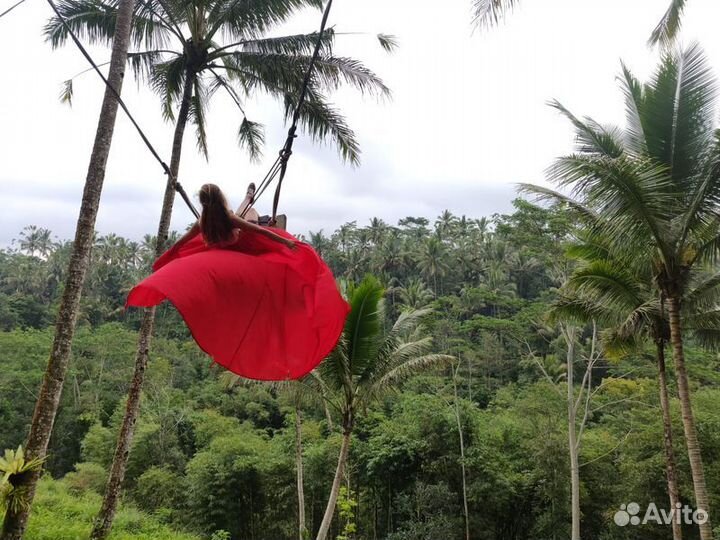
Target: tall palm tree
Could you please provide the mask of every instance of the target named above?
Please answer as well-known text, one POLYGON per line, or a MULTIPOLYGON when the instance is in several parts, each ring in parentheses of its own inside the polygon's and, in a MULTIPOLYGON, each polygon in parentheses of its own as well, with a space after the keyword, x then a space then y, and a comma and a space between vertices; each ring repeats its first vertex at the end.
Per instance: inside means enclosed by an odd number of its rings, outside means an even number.
MULTIPOLYGON (((63 294, 59 308, 53 344, 46 371, 36 404, 25 449, 27 459, 41 459, 45 457, 59 403, 70 358, 71 348, 82 292, 89 264, 95 225, 118 107, 118 103, 112 88, 119 94, 122 88, 132 21, 133 0, 120 0, 117 5, 116 22, 113 26, 111 59, 107 78, 110 87, 105 90, 89 165, 63 294)), ((19 540, 23 536, 40 472, 23 476, 21 488, 26 492, 27 504, 19 508, 7 508, 0 538, 4 540, 19 540)))
POLYGON ((56 246, 55 242, 52 241, 52 234, 50 230, 33 225, 25 226, 20 235, 20 249, 32 257, 37 254, 42 257, 46 257, 52 253, 56 246))
MULTIPOLYGON (((132 34, 134 45, 141 49, 130 54, 129 59, 136 74, 148 82, 162 98, 162 110, 166 119, 175 121, 170 167, 157 233, 156 257, 160 255, 166 245, 180 165, 184 133, 189 120, 195 124, 198 149, 207 157, 205 114, 211 97, 219 90, 224 91, 238 108, 242 117, 237 138, 255 160, 259 157, 264 139, 262 125, 248 120, 241 98, 262 92, 282 100, 286 117, 291 117, 317 38, 317 33, 268 38, 262 36, 304 7, 321 7, 321 0, 254 0, 242 2, 235 0, 157 0, 137 3, 132 34)), ((332 55, 335 33, 331 30, 323 36, 322 53, 315 67, 306 102, 300 111, 301 125, 316 139, 333 139, 344 160, 359 162, 359 149, 353 133, 340 113, 329 105, 325 95, 346 83, 364 93, 387 97, 389 90, 377 76, 358 61, 332 55)), ((138 412, 155 319, 155 308, 145 309, 139 333, 135 368, 103 503, 91 536, 93 540, 105 539, 109 533, 117 506, 138 412)), ((117 13, 114 3, 95 0, 66 0, 59 9, 75 29, 97 43, 106 43, 114 27, 117 13)), ((52 18, 46 27, 48 37, 56 47, 67 39, 67 30, 58 18, 52 18)), ((380 35, 381 45, 388 51, 394 47, 393 39, 380 35)))
POLYGON ((344 331, 337 347, 318 369, 318 377, 326 391, 328 403, 341 415, 342 442, 336 470, 325 513, 316 540, 326 540, 335 510, 341 481, 347 462, 352 432, 358 415, 363 413, 367 407, 398 387, 409 375, 437 365, 453 361, 455 357, 439 354, 428 354, 432 341, 430 337, 423 337, 421 320, 430 310, 407 311, 401 314, 388 332, 384 330, 384 289, 375 277, 367 277, 350 294, 351 311, 346 322, 344 331))
MULTIPOLYGON (((597 319, 610 327, 603 335, 604 349, 612 354, 643 353, 647 341, 651 340, 655 347, 654 359, 658 370, 658 384, 663 423, 665 461, 670 508, 675 508, 680 499, 673 441, 671 417, 665 361, 665 350, 669 337, 669 326, 665 310, 649 267, 628 265, 625 261, 615 260, 600 238, 586 243, 573 246, 569 254, 582 260, 581 265, 568 280, 560 297, 553 305, 553 312, 564 318, 576 318, 586 322, 597 319)), ((715 275, 695 270, 689 282, 689 287, 683 301, 683 320, 686 329, 691 331, 696 341, 710 348, 717 348, 720 341, 720 313, 716 307, 720 294, 720 282, 715 275)), ((680 524, 673 521, 673 540, 679 540, 683 537, 680 524)))
POLYGON ((427 238, 422 246, 420 256, 420 264, 423 273, 428 279, 432 281, 434 288, 434 292, 436 296, 440 295, 442 290, 442 280, 445 276, 449 268, 447 249, 437 234, 427 238))
MULTIPOLYGON (((697 508, 710 512, 703 465, 691 402, 690 387, 685 364, 682 317, 682 300, 688 292, 693 271, 720 258, 720 134, 713 126, 718 101, 716 82, 705 56, 697 44, 684 49, 665 53, 657 70, 648 83, 641 84, 624 65, 621 81, 626 98, 627 128, 604 127, 591 119, 580 120, 556 104, 575 126, 578 138, 578 153, 560 159, 551 170, 551 177, 560 187, 571 189, 570 197, 538 187, 531 188, 537 193, 562 201, 581 213, 591 223, 590 228, 607 239, 614 257, 625 263, 646 265, 668 309, 671 341, 686 443, 691 468, 697 508)), ((709 521, 699 526, 702 540, 712 539, 712 529, 709 521)))

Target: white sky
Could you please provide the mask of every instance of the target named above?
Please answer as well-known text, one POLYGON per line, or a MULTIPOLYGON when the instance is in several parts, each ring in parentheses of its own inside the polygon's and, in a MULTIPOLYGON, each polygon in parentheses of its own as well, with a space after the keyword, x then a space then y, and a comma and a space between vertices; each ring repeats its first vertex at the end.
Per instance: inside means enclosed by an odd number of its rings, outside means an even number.
MULTIPOLYGON (((290 216, 290 230, 299 234, 323 228, 328 233, 345 221, 356 220, 363 226, 375 215, 393 223, 407 215, 435 217, 444 209, 475 217, 509 210, 516 182, 542 182, 544 169, 573 145, 570 126, 545 104, 555 97, 579 115, 590 115, 602 122, 623 123, 623 102, 615 79, 621 58, 643 79, 652 70, 658 57, 644 43, 669 0, 527 0, 503 25, 488 32, 472 31, 470 0, 450 0, 441 3, 424 0, 336 0, 331 22, 340 31, 396 34, 401 49, 388 57, 370 36, 339 37, 338 54, 355 56, 377 72, 393 90, 393 101, 383 104, 345 90, 334 97, 356 131, 363 149, 363 164, 357 170, 341 164, 333 147, 313 145, 299 138, 283 194, 282 210, 290 216)), ((103 89, 101 82, 90 72, 75 82, 75 103, 71 109, 57 101, 62 81, 87 67, 84 60, 72 44, 53 52, 40 34, 50 11, 44 0, 29 0, 0 21, 0 50, 4 50, 0 106, 0 246, 8 244, 29 223, 49 228, 60 238, 72 238, 103 89)), ((238 116, 233 105, 218 94, 209 114, 210 162, 206 162, 195 149, 193 132, 187 131, 180 180, 191 194, 208 180, 222 185, 235 205, 240 201, 248 181, 260 179, 286 136, 279 105, 264 98, 247 105, 249 118, 267 124, 266 162, 253 167, 235 145, 238 116)), ((156 230, 165 178, 121 112, 111 152, 97 228, 101 234, 111 232, 136 239, 156 230)), ((167 162, 173 127, 161 120, 158 97, 128 80, 122 95, 167 162)), ((720 4, 715 0, 689 1, 682 40, 699 40, 714 65, 720 68, 720 39, 717 32, 720 4)), ((310 12, 301 15, 285 29, 289 32, 316 30, 320 13, 310 12)), ((182 229, 192 218, 179 200, 173 218, 173 228, 182 229)), ((107 49, 91 49, 98 63, 110 58, 107 49)), ((267 213, 270 202, 269 192, 258 208, 267 213)), ((13 2, 0 0, 0 12, 13 2)))

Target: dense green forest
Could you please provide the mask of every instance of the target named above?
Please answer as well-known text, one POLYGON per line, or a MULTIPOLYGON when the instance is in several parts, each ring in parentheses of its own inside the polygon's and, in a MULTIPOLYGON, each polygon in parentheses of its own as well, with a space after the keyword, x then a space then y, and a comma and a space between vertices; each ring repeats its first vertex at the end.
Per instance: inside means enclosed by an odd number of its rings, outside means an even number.
MULTIPOLYGON (((372 273, 384 284, 385 324, 389 325, 406 309, 433 308, 423 319, 424 332, 434 338, 434 350, 450 353, 457 361, 406 378, 378 402, 359 413, 331 537, 404 539, 461 538, 465 533, 465 499, 471 538, 568 538, 571 506, 567 408, 562 392, 566 346, 558 327, 546 317, 575 262, 565 254, 575 234, 574 222, 562 208, 542 208, 518 198, 513 214, 474 219, 445 212, 434 221, 409 217, 392 226, 375 217, 365 226, 347 222, 331 234, 311 233, 309 239, 345 284, 372 273)), ((160 311, 138 430, 128 464, 123 509, 112 538, 164 538, 163 525, 202 538, 273 539, 296 538, 298 514, 295 468, 295 399, 286 388, 228 380, 197 348, 171 305, 160 311)), ((56 481, 44 480, 28 534, 28 538, 75 538, 89 531, 111 460, 130 376, 140 314, 123 309, 124 297, 135 282, 149 271, 154 239, 148 236, 140 244, 111 234, 97 237, 69 373, 46 467, 56 481), (50 518, 58 524, 50 529, 39 524, 50 518)), ((657 372, 650 351, 601 356, 595 364, 591 386, 593 394, 580 451, 580 504, 585 538, 669 538, 669 527, 652 524, 621 528, 612 521, 621 504, 635 502, 668 508, 657 372)), ((52 338, 52 322, 70 246, 42 228, 28 227, 0 257, 0 334, 3 369, 0 381, 0 447, 13 448, 24 441, 52 338)), ((316 532, 322 518, 342 439, 337 417, 316 398, 302 402, 302 452, 307 528, 316 532)), ((720 366, 716 355, 690 343, 686 356, 712 508, 720 505, 720 366)), ((682 436, 679 405, 673 397, 671 407, 681 501, 693 502, 692 483, 682 436)), ((574 384, 582 385, 583 367, 593 337, 590 325, 580 331, 574 384)), ((696 528, 685 526, 686 538, 696 538, 696 528)))
MULTIPOLYGON (((720 537, 720 266, 720 132, 717 128, 719 84, 699 44, 673 48, 686 1, 674 0, 648 41, 663 48, 657 68, 643 83, 623 63, 618 80, 627 113, 622 127, 575 115, 556 100, 550 104, 574 129, 575 151, 555 160, 546 175, 556 189, 524 184, 511 213, 479 218, 444 212, 434 220, 409 216, 392 225, 379 217, 304 237, 329 264, 351 309, 337 345, 314 372, 301 380, 266 383, 244 380, 219 368, 196 346, 179 314, 169 305, 140 311, 123 307, 128 293, 179 233, 168 235, 186 127, 194 125, 199 151, 208 157, 204 110, 217 89, 225 90, 242 113, 237 140, 256 159, 266 138, 262 126, 246 118, 242 100, 260 90, 282 101, 285 117, 292 120, 288 141, 275 166, 283 175, 298 126, 316 141, 333 142, 345 162, 358 163, 359 141, 330 96, 343 85, 375 97, 390 97, 387 85, 359 60, 333 55, 335 30, 268 38, 266 31, 317 0, 240 3, 234 0, 151 2, 64 2, 43 30, 53 47, 65 44, 73 29, 97 45, 113 45, 105 92, 74 240, 59 240, 41 224, 27 226, 0 253, 0 444, 0 505, 3 540, 138 539, 283 540, 579 539, 710 540, 720 537), (158 234, 139 241, 94 231, 126 61, 137 77, 160 95, 164 117, 175 126, 158 234)), ((512 0, 474 0, 475 26, 494 26, 519 2, 512 0)), ((390 53, 399 45, 393 36, 378 34, 380 48, 390 53)), ((65 83, 62 100, 72 100, 71 79, 65 83)))

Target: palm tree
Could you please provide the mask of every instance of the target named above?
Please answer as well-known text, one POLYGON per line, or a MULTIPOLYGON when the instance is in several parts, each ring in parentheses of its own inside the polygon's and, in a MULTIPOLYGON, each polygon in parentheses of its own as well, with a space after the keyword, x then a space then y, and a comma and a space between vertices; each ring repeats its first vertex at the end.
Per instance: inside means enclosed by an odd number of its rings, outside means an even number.
POLYGON ((318 375, 326 392, 328 403, 340 414, 342 431, 342 442, 336 470, 325 513, 316 540, 326 540, 333 517, 342 478, 348 458, 351 437, 358 415, 363 413, 370 405, 397 388, 409 376, 416 372, 441 364, 454 361, 454 357, 440 354, 428 354, 432 342, 431 337, 422 337, 421 319, 428 314, 429 310, 408 311, 401 314, 388 332, 384 330, 384 289, 376 278, 368 276, 351 292, 350 299, 351 311, 346 322, 343 334, 337 347, 319 368, 318 375))
POLYGON ((447 260, 448 256, 445 246, 436 234, 426 239, 420 254, 420 264, 424 276, 433 282, 435 295, 437 296, 441 293, 442 285, 442 279, 446 274, 449 268, 449 264, 447 260))
MULTIPOLYGON (((190 120, 195 124, 198 149, 207 157, 205 114, 210 98, 219 90, 225 90, 243 117, 238 132, 239 143, 247 149, 253 159, 259 158, 264 138, 262 125, 247 119, 241 98, 260 91, 282 100, 286 117, 291 117, 318 35, 314 33, 270 38, 260 37, 304 7, 321 7, 320 0, 217 0, 210 2, 199 0, 159 0, 137 4, 133 28, 133 39, 136 46, 145 48, 130 54, 129 59, 136 74, 147 81, 162 98, 162 110, 166 119, 175 121, 170 167, 157 234, 156 257, 162 253, 168 235, 186 125, 190 120)), ((353 133, 340 113, 329 105, 325 95, 346 83, 364 93, 387 97, 390 91, 377 76, 358 61, 332 55, 335 33, 331 30, 323 35, 322 53, 316 64, 305 105, 299 110, 301 123, 314 139, 333 139, 343 159, 356 164, 359 160, 359 149, 353 133)), ((102 507, 91 536, 93 540, 105 539, 109 533, 116 510, 138 411, 155 319, 155 308, 145 309, 139 333, 134 373, 102 507)), ((95 0, 81 0, 61 4, 60 10, 73 27, 97 43, 107 42, 118 15, 113 4, 95 0)), ((52 18, 46 28, 48 37, 56 47, 67 39, 67 31, 59 19, 52 18)), ((394 41, 386 36, 379 36, 380 44, 388 51, 393 49, 394 41)))
MULTIPOLYGON (((663 422, 665 462, 670 509, 680 501, 671 423, 671 416, 665 362, 665 350, 669 337, 669 326, 659 291, 647 266, 633 267, 614 259, 600 238, 590 242, 573 246, 570 251, 571 256, 582 259, 582 264, 569 279, 560 298, 553 304, 553 312, 561 317, 579 319, 584 322, 598 319, 610 327, 603 337, 604 349, 608 352, 623 355, 632 352, 642 354, 646 342, 649 338, 655 346, 654 358, 658 371, 658 383, 663 422)), ((720 285, 715 274, 708 275, 696 270, 689 281, 690 286, 683 300, 685 329, 691 330, 696 340, 707 347, 717 348, 720 331, 720 316, 716 307, 720 291, 720 285)), ((680 540, 682 536, 680 524, 673 522, 673 540, 680 540)))
MULTIPOLYGON (((691 468, 697 508, 710 512, 703 465, 691 403, 690 387, 685 365, 681 303, 690 290, 693 271, 720 257, 720 215, 717 204, 720 194, 720 135, 713 126, 717 101, 716 82, 704 54, 696 44, 686 49, 665 53, 659 67, 649 83, 642 84, 623 66, 622 84, 626 97, 627 129, 602 126, 591 119, 579 120, 560 105, 554 105, 574 123, 578 137, 578 153, 559 159, 550 173, 558 186, 571 189, 571 197, 539 187, 531 188, 536 192, 569 205, 585 217, 593 231, 607 239, 613 256, 626 264, 639 264, 647 267, 668 310, 671 340, 686 443, 691 468)), ((702 540, 713 538, 709 521, 699 526, 702 540)))
MULTIPOLYGON (((25 450, 28 459, 43 459, 46 455, 52 429, 57 412, 70 357, 72 340, 80 304, 80 299, 89 263, 97 214, 116 118, 118 103, 112 88, 119 94, 122 89, 127 53, 129 46, 134 0, 120 0, 117 5, 116 18, 113 28, 111 60, 107 78, 110 86, 105 91, 89 165, 64 289, 59 309, 52 349, 35 409, 25 450)), ((19 540, 23 536, 39 476, 39 471, 23 476, 21 488, 26 491, 28 505, 21 508, 7 508, 0 536, 1 540, 19 540)))
POLYGON ((407 309, 414 310, 426 309, 434 299, 434 293, 420 279, 411 278, 407 283, 396 288, 401 305, 407 309))
POLYGON ((438 236, 443 240, 447 240, 450 234, 458 222, 458 218, 453 215, 451 211, 446 209, 435 221, 435 230, 438 236))
POLYGON ((42 257, 46 257, 52 253, 56 246, 55 242, 52 241, 52 234, 50 230, 33 225, 29 225, 24 228, 20 235, 20 249, 26 252, 29 256, 33 257, 36 253, 42 257))

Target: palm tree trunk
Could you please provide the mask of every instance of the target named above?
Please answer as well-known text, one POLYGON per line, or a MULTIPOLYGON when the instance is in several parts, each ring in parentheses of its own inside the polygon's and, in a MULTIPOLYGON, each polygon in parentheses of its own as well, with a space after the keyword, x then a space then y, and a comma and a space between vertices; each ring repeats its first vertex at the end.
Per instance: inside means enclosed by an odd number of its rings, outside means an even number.
MULTIPOLYGON (((156 309, 152 307, 144 310, 142 323, 139 332, 134 372, 129 391, 123 421, 118 438, 109 477, 106 486, 102 505, 95 522, 90 538, 94 540, 105 540, 110 532, 117 508, 138 416, 142 391, 147 367, 154 326, 156 309)), ((184 91, 174 135, 170 168, 171 174, 167 181, 157 236, 156 256, 162 254, 168 236, 173 206, 176 180, 178 176, 183 137, 188 118, 192 96, 194 75, 186 74, 184 91)))
POLYGON ((351 427, 346 427, 343 431, 343 437, 337 466, 326 510, 317 535, 316 540, 326 540, 330 529, 338 497, 340 485, 347 460, 350 446, 351 427))
POLYGON ((305 512, 304 483, 302 447, 302 413, 300 408, 296 406, 295 411, 295 436, 296 458, 296 468, 297 486, 298 502, 299 540, 305 540, 307 534, 305 512))
MULTIPOLYGON (((45 457, 60 400, 71 353, 71 349, 82 292, 89 264, 96 220, 118 108, 118 103, 113 91, 106 87, 99 117, 94 144, 89 164, 64 291, 58 313, 54 339, 46 371, 35 408, 25 450, 27 458, 45 457)), ((107 82, 120 94, 125 73, 127 52, 129 47, 132 18, 135 2, 131 0, 120 0, 107 82)), ((22 538, 27 524, 30 508, 40 474, 40 471, 24 476, 18 484, 26 493, 27 506, 14 513, 10 507, 6 512, 0 537, 4 540, 18 540, 22 538)))
MULTIPOLYGON (((672 439, 672 428, 665 362, 665 343, 663 339, 658 339, 656 344, 657 350, 658 378, 661 406, 663 417, 664 447, 665 452, 667 484, 671 510, 677 508, 676 503, 680 502, 677 480, 677 471, 672 439)), ((682 532, 680 524, 677 519, 673 519, 672 524, 673 540, 682 540, 682 532)))
MULTIPOLYGON (((675 295, 668 295, 671 338, 673 349, 673 357, 678 387, 685 438, 691 469, 695 495, 696 509, 702 509, 709 514, 710 510, 704 470, 694 417, 691 405, 691 399, 688 379, 685 364, 680 316, 680 299, 675 295)), ((709 517, 705 523, 699 525, 701 540, 712 540, 712 529, 709 517)))

